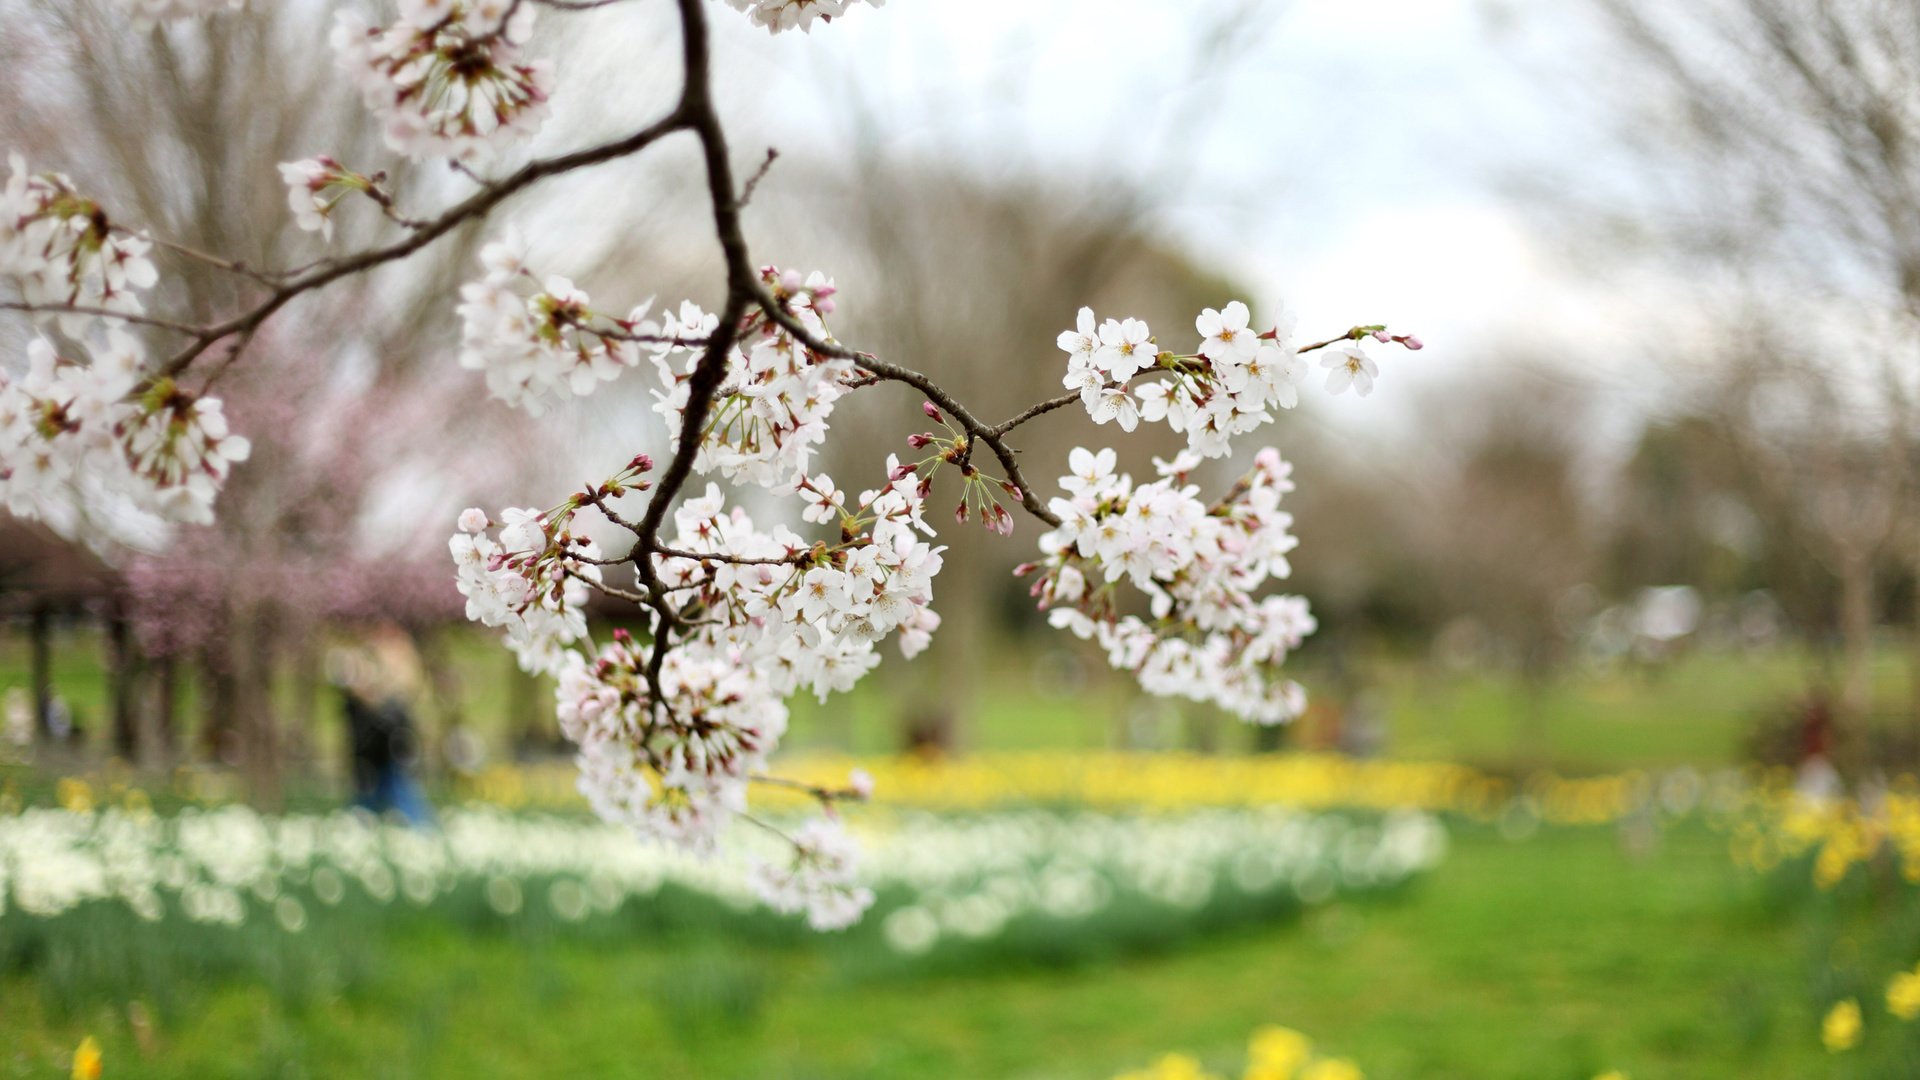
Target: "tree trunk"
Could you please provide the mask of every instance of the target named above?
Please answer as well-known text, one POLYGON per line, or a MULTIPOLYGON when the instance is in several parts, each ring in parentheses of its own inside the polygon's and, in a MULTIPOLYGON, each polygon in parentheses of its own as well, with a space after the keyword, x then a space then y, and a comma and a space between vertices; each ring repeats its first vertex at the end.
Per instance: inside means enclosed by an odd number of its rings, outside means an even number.
POLYGON ((108 695, 114 753, 123 761, 133 762, 139 751, 136 715, 138 661, 131 644, 129 626, 121 605, 116 601, 108 610, 106 627, 108 695))
POLYGON ((31 658, 30 665, 34 715, 34 730, 42 741, 50 741, 53 698, 51 667, 51 610, 44 602, 39 602, 32 608, 29 627, 31 658))
POLYGON ((295 631, 299 638, 293 653, 293 699, 290 720, 285 732, 283 760, 290 774, 311 776, 313 767, 318 758, 314 748, 322 715, 322 701, 325 690, 324 658, 314 628, 307 626, 295 631))
POLYGON ((278 806, 283 794, 280 738, 274 689, 278 621, 271 611, 261 606, 250 613, 244 647, 238 657, 235 700, 238 707, 237 728, 240 737, 241 761, 255 802, 271 808, 278 806))
POLYGON ((1857 727, 1866 721, 1872 704, 1873 569, 1871 556, 1849 553, 1838 564, 1840 592, 1839 612, 1842 665, 1839 709, 1843 722, 1857 727))
POLYGON ((465 689, 458 669, 449 653, 445 631, 436 628, 410 630, 426 676, 426 686, 434 721, 434 743, 430 748, 423 734, 421 770, 423 775, 438 775, 450 763, 449 748, 452 742, 467 726, 465 689))
POLYGON ((169 769, 175 762, 178 748, 177 729, 178 662, 171 653, 154 659, 151 666, 148 691, 151 696, 150 721, 145 758, 150 765, 169 769))
POLYGON ((228 646, 223 639, 217 644, 208 646, 202 653, 201 670, 201 726, 198 733, 203 755, 213 762, 230 765, 239 763, 239 751, 234 734, 237 716, 236 685, 228 646))
POLYGON ((509 729, 513 733, 512 744, 516 755, 523 757, 546 752, 552 741, 551 727, 547 723, 541 701, 539 678, 523 671, 514 657, 507 654, 509 729))

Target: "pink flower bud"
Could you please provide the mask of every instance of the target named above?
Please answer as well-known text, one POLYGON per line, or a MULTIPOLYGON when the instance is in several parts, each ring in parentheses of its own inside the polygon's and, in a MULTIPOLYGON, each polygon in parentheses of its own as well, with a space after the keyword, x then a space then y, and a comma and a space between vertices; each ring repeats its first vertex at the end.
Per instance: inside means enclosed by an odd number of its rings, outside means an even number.
POLYGON ((483 532, 488 526, 489 522, 487 514, 479 508, 468 508, 459 515, 457 524, 460 530, 466 533, 475 534, 483 532))
POLYGON ((917 466, 903 463, 895 466, 889 473, 889 482, 897 481, 916 472, 917 466))
POLYGON ((1423 348, 1424 345, 1420 338, 1415 335, 1410 334, 1401 336, 1398 340, 1407 349, 1411 351, 1417 351, 1423 348))
POLYGON ((635 456, 630 463, 630 468, 640 472, 650 472, 654 466, 653 459, 644 452, 635 456))
POLYGON ((969 517, 969 506, 964 502, 956 506, 954 517, 957 523, 965 523, 969 517))
POLYGON ((1023 577, 1032 572, 1038 568, 1038 564, 1034 562, 1027 562, 1018 565, 1013 570, 1013 575, 1017 577, 1023 577))
POLYGON ((923 413, 936 422, 943 422, 942 414, 932 402, 928 401, 923 403, 922 409, 923 413))
POLYGON ((917 433, 909 436, 907 442, 910 447, 917 449, 924 448, 934 440, 930 434, 917 433))

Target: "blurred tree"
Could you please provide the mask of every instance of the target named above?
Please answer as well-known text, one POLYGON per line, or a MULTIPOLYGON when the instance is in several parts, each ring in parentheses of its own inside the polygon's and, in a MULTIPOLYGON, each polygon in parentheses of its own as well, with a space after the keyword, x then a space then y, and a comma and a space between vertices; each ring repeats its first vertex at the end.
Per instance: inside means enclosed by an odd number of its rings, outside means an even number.
POLYGON ((1521 756, 1543 764, 1545 741, 1544 691, 1569 656, 1570 630, 1555 609, 1569 589, 1592 580, 1596 569, 1597 533, 1578 490, 1577 467, 1590 426, 1583 415, 1584 403, 1565 385, 1527 374, 1524 362, 1513 364, 1521 373, 1473 405, 1447 413, 1420 480, 1416 511, 1427 527, 1407 532, 1445 610, 1474 621, 1495 643, 1497 655, 1520 679, 1515 719, 1516 747, 1521 756))
MULTIPOLYGON (((288 735, 274 690, 289 661, 312 683, 321 626, 330 618, 453 616, 459 599, 442 567, 445 535, 459 498, 510 484, 518 457, 484 449, 508 444, 478 437, 496 418, 476 380, 446 378, 451 298, 471 261, 470 235, 411 261, 404 272, 375 273, 324 296, 303 297, 276 321, 248 364, 215 374, 235 422, 254 436, 255 453, 224 496, 220 527, 163 533, 130 521, 95 521, 90 533, 130 575, 138 637, 159 663, 155 736, 170 742, 175 658, 197 662, 206 714, 199 730, 208 753, 245 768, 261 795, 271 798, 280 785, 288 735)), ((357 107, 324 48, 331 4, 275 4, 244 19, 189 20, 129 34, 124 7, 106 0, 0 0, 0 140, 81 180, 160 239, 169 307, 201 317, 232 308, 260 283, 195 254, 215 250, 255 267, 294 265, 315 257, 313 236, 297 232, 268 163, 299 158, 322 146, 369 161, 386 161, 375 122, 357 107)), ((357 245, 389 225, 372 215, 344 215, 336 242, 357 245)), ((306 740, 316 687, 294 693, 295 743, 306 740)), ((430 192, 463 178, 424 172, 402 179, 430 192)))
MULTIPOLYGON (((1913 467, 1920 450, 1914 343, 1920 322, 1920 91, 1920 7, 1909 0, 1718 0, 1680 5, 1653 0, 1590 0, 1618 50, 1593 59, 1596 68, 1618 63, 1621 77, 1583 79, 1632 121, 1626 140, 1646 166, 1633 232, 1658 236, 1665 257, 1713 268, 1735 300, 1723 320, 1745 347, 1721 354, 1743 373, 1747 403, 1722 415, 1743 425, 1739 443, 1767 459, 1755 475, 1768 476, 1837 583, 1845 670, 1843 706, 1854 717, 1871 707, 1868 658, 1874 613, 1873 567, 1902 522, 1920 517, 1913 467), (1776 332, 1790 325, 1804 341, 1784 349, 1776 332), (1741 336, 1758 312, 1768 330, 1741 336)), ((1920 542, 1906 544, 1908 566, 1920 569, 1920 542)), ((1914 664, 1920 677, 1920 625, 1916 626, 1914 664)), ((1920 678, 1916 676, 1915 719, 1920 723, 1920 678)))

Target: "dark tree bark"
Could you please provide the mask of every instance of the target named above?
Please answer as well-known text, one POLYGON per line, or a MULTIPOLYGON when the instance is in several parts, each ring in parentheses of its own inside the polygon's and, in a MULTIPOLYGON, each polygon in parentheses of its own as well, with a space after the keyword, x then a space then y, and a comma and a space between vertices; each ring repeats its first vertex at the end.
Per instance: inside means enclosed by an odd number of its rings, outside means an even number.
POLYGON ((116 600, 108 610, 106 624, 108 695, 114 753, 123 760, 134 761, 139 750, 136 720, 136 703, 139 663, 131 643, 130 628, 121 604, 116 600))
POLYGON ((37 601, 31 612, 29 630, 31 655, 30 666, 34 713, 34 729, 41 740, 50 740, 53 699, 51 667, 52 657, 52 614, 48 604, 37 601))

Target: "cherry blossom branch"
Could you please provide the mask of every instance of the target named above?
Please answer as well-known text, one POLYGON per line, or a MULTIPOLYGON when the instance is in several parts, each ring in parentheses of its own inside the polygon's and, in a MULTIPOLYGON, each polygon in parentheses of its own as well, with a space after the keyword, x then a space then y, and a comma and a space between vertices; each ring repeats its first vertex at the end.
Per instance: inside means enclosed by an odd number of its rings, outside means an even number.
POLYGON ((1060 521, 1040 500, 1021 472, 1013 449, 1006 444, 1001 433, 978 419, 960 402, 925 374, 880 360, 871 354, 855 351, 837 343, 822 340, 784 308, 777 299, 756 280, 750 282, 754 301, 766 315, 810 349, 823 354, 852 361, 881 379, 905 383, 920 391, 931 401, 956 419, 972 440, 985 444, 992 450, 1005 471, 1007 481, 1019 489, 1022 505, 1031 515, 1053 527, 1059 527, 1060 521))
POLYGON ((411 255, 470 220, 482 218, 510 197, 547 178, 622 158, 640 152, 666 136, 690 126, 685 100, 673 112, 626 137, 579 151, 529 162, 507 177, 491 183, 433 219, 416 224, 413 234, 391 244, 352 255, 322 260, 279 286, 254 308, 226 320, 196 329, 194 341, 168 359, 156 373, 156 377, 175 377, 184 371, 211 346, 228 337, 249 333, 298 296, 411 255))
POLYGON ((0 309, 28 313, 89 315, 136 324, 153 326, 186 335, 198 335, 201 331, 200 327, 168 319, 95 306, 60 303, 56 304, 46 304, 17 301, 0 301, 0 309))
POLYGON ((749 204, 755 191, 760 183, 764 179, 779 156, 778 148, 769 147, 762 163, 743 185, 738 201, 739 207, 744 208, 749 204))
POLYGON ((713 398, 723 384, 742 318, 757 287, 740 224, 739 211, 723 128, 712 101, 708 29, 702 0, 677 0, 681 18, 684 83, 679 103, 670 119, 694 132, 701 142, 715 229, 727 266, 728 291, 717 325, 689 380, 689 396, 673 456, 659 479, 637 531, 633 562, 658 617, 646 677, 656 705, 667 708, 659 677, 674 631, 681 625, 678 613, 668 601, 650 554, 659 547, 659 532, 669 509, 690 474, 713 398))
POLYGON ((866 791, 854 786, 834 788, 786 777, 760 773, 748 774, 748 779, 754 783, 804 792, 825 804, 841 801, 865 801, 870 797, 866 791))
MULTIPOLYGON (((685 559, 689 561, 722 563, 736 565, 798 565, 811 561, 815 556, 815 548, 781 557, 747 557, 721 553, 688 551, 656 544, 652 550, 652 554, 664 557, 685 559)), ((619 562, 629 561, 634 558, 631 554, 619 562)))
POLYGON ((1031 420, 1080 400, 1081 394, 1076 391, 1063 394, 1036 404, 998 425, 993 430, 995 435, 1002 436, 1031 420))
POLYGON ((579 581, 594 591, 644 607, 650 601, 647 596, 615 586, 585 575, 570 572, 566 575, 569 579, 579 581))

